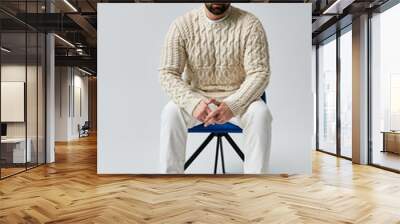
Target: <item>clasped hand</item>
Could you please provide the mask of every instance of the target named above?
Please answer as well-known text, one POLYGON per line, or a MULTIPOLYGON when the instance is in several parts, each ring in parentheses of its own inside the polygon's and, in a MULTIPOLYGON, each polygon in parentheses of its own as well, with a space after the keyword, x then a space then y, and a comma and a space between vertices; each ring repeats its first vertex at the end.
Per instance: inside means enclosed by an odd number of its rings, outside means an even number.
POLYGON ((233 113, 227 105, 226 103, 217 101, 216 99, 212 98, 211 99, 203 100, 199 103, 193 112, 193 116, 198 120, 204 123, 204 126, 206 126, 214 124, 221 124, 225 123, 231 119, 234 116, 233 113), (209 104, 213 104, 217 106, 217 109, 213 111, 209 108, 209 104))

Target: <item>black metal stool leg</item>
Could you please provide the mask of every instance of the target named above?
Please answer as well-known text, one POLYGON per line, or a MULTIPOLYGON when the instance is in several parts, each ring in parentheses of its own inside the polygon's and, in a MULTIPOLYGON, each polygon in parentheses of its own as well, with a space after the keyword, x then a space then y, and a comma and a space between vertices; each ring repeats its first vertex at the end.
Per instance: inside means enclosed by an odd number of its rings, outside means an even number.
POLYGON ((243 162, 245 158, 245 157, 242 151, 241 150, 233 140, 230 136, 229 134, 225 134, 223 135, 231 145, 235 151, 239 156, 242 160, 243 162))
POLYGON ((224 175, 225 173, 225 166, 224 159, 223 150, 222 137, 219 138, 220 143, 220 147, 221 157, 222 169, 224 175))
POLYGON ((217 139, 216 150, 215 162, 214 167, 214 174, 218 173, 217 172, 218 162, 218 158, 219 150, 220 140, 221 136, 219 135, 217 135, 217 139))
POLYGON ((211 133, 206 139, 200 146, 192 155, 185 164, 184 166, 184 170, 186 170, 191 164, 199 155, 203 150, 215 136, 215 134, 211 133))
POLYGON ((224 174, 226 173, 225 168, 225 163, 224 159, 223 148, 222 137, 225 137, 228 142, 243 161, 244 161, 244 155, 240 148, 237 145, 230 136, 229 134, 225 134, 225 133, 221 134, 211 133, 195 152, 192 155, 185 163, 184 168, 185 171, 191 164, 199 155, 214 137, 217 137, 216 152, 215 157, 214 170, 214 174, 218 173, 217 172, 218 166, 219 152, 221 153, 221 157, 222 173, 224 174))

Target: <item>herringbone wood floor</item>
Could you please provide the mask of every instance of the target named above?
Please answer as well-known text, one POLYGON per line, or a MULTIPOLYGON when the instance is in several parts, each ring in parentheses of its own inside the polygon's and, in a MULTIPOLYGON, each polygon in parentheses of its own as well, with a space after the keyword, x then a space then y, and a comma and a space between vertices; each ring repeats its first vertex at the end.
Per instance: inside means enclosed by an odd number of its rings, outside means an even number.
POLYGON ((0 181, 0 223, 211 223, 379 223, 400 223, 400 175, 375 168, 366 166, 353 165, 348 161, 320 153, 314 153, 313 176, 296 175, 292 176, 185 176, 97 176, 96 171, 96 139, 92 137, 66 144, 57 144, 57 163, 40 167, 7 179, 0 181))

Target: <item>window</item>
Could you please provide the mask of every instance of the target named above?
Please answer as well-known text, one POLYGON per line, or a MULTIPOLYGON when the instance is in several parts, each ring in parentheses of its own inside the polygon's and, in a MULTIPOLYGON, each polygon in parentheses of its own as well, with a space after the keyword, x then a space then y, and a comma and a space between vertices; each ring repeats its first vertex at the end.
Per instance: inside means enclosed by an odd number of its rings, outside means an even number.
POLYGON ((317 56, 317 71, 318 97, 317 101, 318 117, 317 128, 318 126, 317 144, 318 150, 326 152, 350 159, 352 156, 352 26, 349 25, 318 45, 317 56))
POLYGON ((352 37, 351 26, 347 28, 349 30, 344 30, 342 35, 340 37, 340 123, 340 142, 341 143, 340 152, 341 156, 352 158, 352 37))
POLYGON ((381 13, 373 15, 371 22, 371 36, 372 43, 371 56, 372 60, 371 83, 371 109, 370 113, 371 119, 371 131, 372 148, 370 157, 373 164, 397 170, 400 170, 400 65, 399 61, 400 43, 400 33, 397 26, 400 22, 400 5, 397 5, 381 13))
POLYGON ((318 120, 319 118, 318 127, 318 149, 332 153, 336 153, 336 75, 336 39, 332 37, 332 40, 326 42, 318 47, 318 94, 318 120))

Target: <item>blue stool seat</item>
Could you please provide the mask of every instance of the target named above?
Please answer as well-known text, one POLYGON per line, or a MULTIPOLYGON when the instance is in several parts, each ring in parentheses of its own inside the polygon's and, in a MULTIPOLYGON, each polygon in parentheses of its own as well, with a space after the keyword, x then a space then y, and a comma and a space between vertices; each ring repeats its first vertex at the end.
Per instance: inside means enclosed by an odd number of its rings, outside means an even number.
MULTIPOLYGON (((185 171, 199 155, 214 137, 217 137, 216 152, 214 167, 214 174, 217 174, 218 158, 221 153, 222 171, 225 175, 225 166, 223 150, 222 139, 224 137, 232 147, 233 149, 238 155, 243 162, 245 158, 244 154, 231 137, 228 133, 241 133, 244 131, 240 127, 234 124, 228 122, 224 124, 216 124, 205 127, 204 124, 200 124, 188 129, 188 133, 210 133, 206 139, 184 164, 185 171)), ((266 96, 265 91, 260 98, 266 103, 266 96)))
POLYGON ((187 130, 190 133, 210 133, 206 139, 200 146, 185 163, 184 167, 185 171, 198 156, 213 138, 215 137, 217 138, 216 153, 214 168, 214 174, 218 173, 217 172, 218 160, 219 154, 221 154, 222 170, 225 174, 225 166, 223 150, 222 141, 223 136, 230 144, 239 157, 244 161, 244 155, 243 153, 230 136, 229 133, 242 133, 243 130, 238 126, 232 123, 228 122, 223 124, 216 124, 205 127, 203 123, 195 126, 187 130))
POLYGON ((210 125, 206 127, 202 124, 197 125, 189 129, 188 130, 189 133, 213 133, 217 134, 226 133, 242 133, 242 129, 238 126, 229 122, 228 122, 224 124, 218 124, 210 125))

